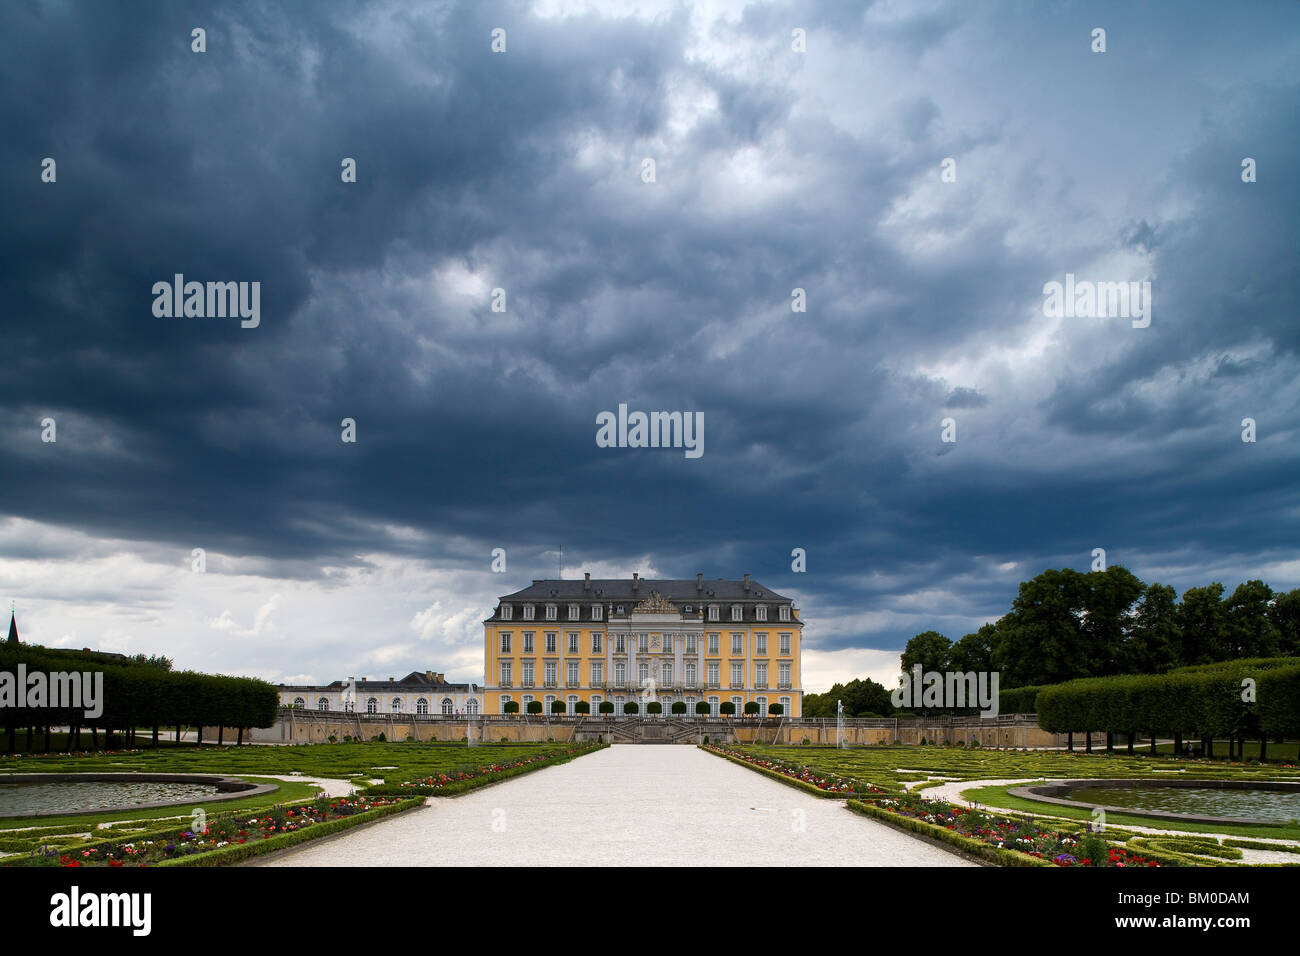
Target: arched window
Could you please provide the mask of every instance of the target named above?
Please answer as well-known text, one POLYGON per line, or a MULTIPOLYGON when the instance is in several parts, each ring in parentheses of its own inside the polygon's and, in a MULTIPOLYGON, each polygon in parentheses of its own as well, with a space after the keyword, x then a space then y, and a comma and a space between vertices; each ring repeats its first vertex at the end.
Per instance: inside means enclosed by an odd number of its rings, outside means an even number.
POLYGON ((326 697, 319 697, 317 703, 317 711, 329 711, 329 703, 326 697))
POLYGON ((293 708, 297 709, 301 709, 305 708, 305 702, 304 698, 300 697, 295 697, 293 703, 293 708))
POLYGON ((402 699, 395 697, 391 702, 390 706, 393 713, 401 713, 403 706, 402 699))
POLYGON ((454 711, 454 705, 452 699, 444 697, 441 701, 440 705, 441 713, 444 715, 452 715, 454 711))
POLYGON ((501 713, 504 714, 506 713, 506 704, 509 703, 512 699, 510 695, 502 695, 500 699, 501 713))
POLYGON ((479 715, 479 703, 477 699, 470 697, 466 703, 466 711, 468 715, 479 715))
POLYGON ((783 716, 789 717, 792 716, 791 707, 791 698, 787 696, 783 696, 778 700, 782 707, 783 716))
POLYGON ((374 714, 378 712, 378 702, 376 698, 372 697, 367 700, 366 707, 366 713, 370 714, 374 714))
POLYGON ((427 715, 429 711, 429 703, 427 699, 422 697, 417 700, 416 709, 417 715, 427 715))
POLYGON ((575 706, 578 701, 577 695, 568 695, 567 700, 567 714, 572 715, 576 714, 575 706))
POLYGON ((708 699, 711 715, 715 717, 719 716, 720 701, 718 696, 710 696, 708 699))

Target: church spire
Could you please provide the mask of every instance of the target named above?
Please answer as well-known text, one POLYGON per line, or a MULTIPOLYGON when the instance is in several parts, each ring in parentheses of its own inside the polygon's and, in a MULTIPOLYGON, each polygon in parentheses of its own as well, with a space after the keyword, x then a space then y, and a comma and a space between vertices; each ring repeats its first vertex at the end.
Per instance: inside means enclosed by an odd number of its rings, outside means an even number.
POLYGON ((13 607, 11 606, 11 621, 9 627, 7 642, 11 644, 16 644, 20 643, 19 641, 13 607))

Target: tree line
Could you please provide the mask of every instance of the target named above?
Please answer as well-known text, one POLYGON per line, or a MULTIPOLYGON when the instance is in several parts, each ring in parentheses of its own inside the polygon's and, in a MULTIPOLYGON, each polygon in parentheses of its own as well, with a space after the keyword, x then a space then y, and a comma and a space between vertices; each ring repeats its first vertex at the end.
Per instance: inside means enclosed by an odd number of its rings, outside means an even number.
POLYGON ((178 734, 182 726, 230 728, 237 731, 237 742, 242 743, 244 729, 272 726, 276 717, 279 696, 275 687, 261 679, 213 675, 192 671, 173 672, 171 660, 161 657, 145 658, 142 654, 132 658, 103 653, 45 648, 28 644, 0 646, 0 670, 15 674, 21 662, 28 673, 93 672, 103 673, 102 713, 93 719, 85 716, 84 708, 6 707, 3 712, 10 753, 14 751, 16 727, 27 728, 29 740, 34 729, 43 729, 48 744, 51 726, 69 726, 68 748, 85 728, 96 742, 99 730, 121 730, 129 740, 141 728, 149 730, 155 745, 160 728, 176 728, 178 734))

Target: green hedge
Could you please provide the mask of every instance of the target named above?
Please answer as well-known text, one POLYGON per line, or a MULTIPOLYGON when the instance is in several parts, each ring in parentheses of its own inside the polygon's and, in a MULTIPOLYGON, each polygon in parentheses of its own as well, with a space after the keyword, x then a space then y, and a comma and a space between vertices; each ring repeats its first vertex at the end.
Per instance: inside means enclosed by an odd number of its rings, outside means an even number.
POLYGON ((1055 733, 1086 730, 1168 736, 1177 734, 1219 737, 1234 735, 1269 738, 1300 735, 1300 658, 1231 661, 1154 675, 1127 675, 1077 680, 1041 688, 1035 696, 1039 727, 1055 733), (1242 702, 1242 680, 1250 677, 1256 681, 1256 702, 1242 702))
POLYGON ((268 727, 274 723, 279 705, 276 687, 260 679, 211 675, 192 671, 172 672, 154 666, 96 652, 59 650, 32 645, 0 644, 0 670, 14 672, 21 662, 29 672, 95 672, 103 674, 102 714, 95 719, 86 718, 83 708, 5 708, 4 722, 18 727, 69 724, 86 728, 170 728, 179 725, 239 728, 268 727))
POLYGON ((552 755, 545 760, 518 767, 510 768, 491 774, 453 782, 441 787, 423 786, 404 786, 389 784, 377 784, 366 788, 360 792, 367 796, 455 796, 518 775, 551 766, 557 765, 610 746, 604 742, 587 745, 576 751, 552 755))
POLYGON ((872 818, 901 830, 928 837, 947 844, 967 855, 976 857, 1001 866, 1020 867, 1050 867, 1055 865, 1049 861, 1020 852, 996 847, 982 841, 915 818, 907 817, 856 799, 850 799, 845 803, 848 809, 858 814, 872 818))
POLYGON ((1136 837, 1129 841, 1130 845, 1137 847, 1144 851, 1152 850, 1170 852, 1181 855, 1204 856, 1236 860, 1242 859, 1242 851, 1237 848, 1221 846, 1217 840, 1174 837, 1152 836, 1150 837, 1136 837))

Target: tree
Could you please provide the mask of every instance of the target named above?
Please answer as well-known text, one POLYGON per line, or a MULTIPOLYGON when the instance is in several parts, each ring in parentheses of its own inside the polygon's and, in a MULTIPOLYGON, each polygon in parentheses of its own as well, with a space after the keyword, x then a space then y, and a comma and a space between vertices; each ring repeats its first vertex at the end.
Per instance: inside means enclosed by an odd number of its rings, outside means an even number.
MULTIPOLYGON (((882 685, 870 679, 855 679, 843 687, 840 698, 843 702, 845 716, 890 716, 894 710, 889 691, 882 685)), ((831 699, 829 717, 835 717, 835 702, 831 699)))
POLYGON ((1163 673, 1179 665, 1182 637, 1178 622, 1177 596, 1174 587, 1153 583, 1147 587, 1136 608, 1132 627, 1122 655, 1123 671, 1131 673, 1163 673))
POLYGON ((623 710, 626 715, 637 715, 639 712, 639 705, 634 701, 625 702, 623 710))
POLYGON ((671 706, 671 711, 673 715, 682 715, 687 713, 687 704, 683 701, 674 701, 671 706))
POLYGON ((662 712, 662 704, 658 701, 651 701, 646 706, 647 713, 651 715, 660 715, 662 712))
POLYGON ((725 701, 720 704, 720 714, 724 716, 734 716, 736 711, 735 704, 730 701, 725 701))
POLYGON ((608 700, 600 701, 599 708, 599 712, 602 714, 615 714, 615 706, 613 702, 608 700))
POLYGON ((768 708, 769 714, 773 716, 781 716, 784 710, 783 705, 779 703, 771 703, 768 708))
POLYGON ((1216 655, 1226 623, 1226 611, 1222 599, 1224 588, 1221 583, 1215 582, 1207 586, 1191 588, 1184 592, 1178 611, 1178 621, 1183 643, 1181 657, 1183 664, 1188 665, 1212 662, 1217 659, 1216 655))
POLYGON ((590 704, 586 701, 579 700, 575 705, 575 712, 580 715, 588 715, 590 712, 590 704))
POLYGON ((1225 603, 1225 620, 1224 639, 1221 643, 1221 659, 1235 659, 1273 656, 1279 652, 1280 632, 1268 613, 1275 596, 1273 590, 1261 580, 1250 580, 1239 585, 1225 603))
POLYGON ((1080 629, 1086 647, 1091 668, 1087 673, 1073 676, 1106 676, 1119 673, 1123 670, 1123 649, 1132 626, 1134 605, 1145 591, 1145 584, 1123 566, 1113 564, 1104 571, 1095 571, 1084 575, 1085 601, 1081 614, 1080 629))
POLYGON ((743 708, 746 715, 757 715, 760 711, 759 704, 755 701, 748 701, 743 708))
POLYGON ((993 623, 986 623, 976 632, 966 634, 952 646, 948 664, 953 671, 966 672, 989 672, 993 670, 991 661, 992 649, 992 642, 996 627, 993 623))
POLYGON ((993 668, 1001 673, 1001 684, 1008 687, 1053 683, 1089 675, 1093 672, 1092 656, 1083 635, 1081 621, 1088 605, 1089 591, 1084 575, 1072 569, 1048 569, 1029 581, 1021 583, 1011 611, 997 622, 991 657, 993 668))
POLYGON ((551 702, 551 713, 559 715, 567 713, 567 704, 562 700, 557 699, 551 702))
POLYGON ((709 703, 705 701, 698 701, 695 706, 696 715, 709 715, 711 711, 709 703))
POLYGON ((504 713, 509 714, 517 714, 519 711, 519 702, 512 700, 504 703, 503 708, 504 713))
POLYGON ((949 670, 949 662, 952 646, 950 640, 936 631, 927 631, 916 635, 908 641, 901 658, 902 670, 904 674, 910 673, 915 665, 920 664, 923 672, 944 672, 949 670))
POLYGON ((1278 633, 1279 646, 1278 651, 1281 655, 1292 656, 1300 656, 1300 587, 1288 592, 1277 594, 1269 610, 1269 616, 1278 633))
POLYGON ((527 702, 527 713, 532 715, 541 714, 543 710, 543 705, 541 701, 535 700, 527 702))

